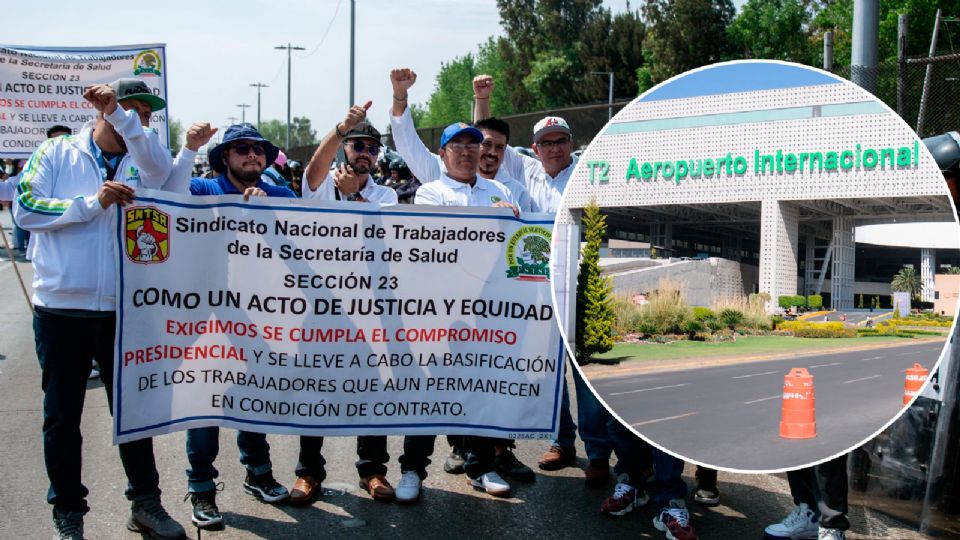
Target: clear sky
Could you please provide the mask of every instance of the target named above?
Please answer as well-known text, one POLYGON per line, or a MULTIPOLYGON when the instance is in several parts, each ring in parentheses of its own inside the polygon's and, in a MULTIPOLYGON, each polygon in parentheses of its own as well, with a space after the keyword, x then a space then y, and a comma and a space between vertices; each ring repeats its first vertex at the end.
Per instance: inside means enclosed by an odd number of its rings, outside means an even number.
MULTIPOLYGON (((286 53, 273 47, 291 42, 308 50, 293 53, 292 116, 309 116, 320 137, 343 117, 348 107, 350 0, 269 0, 136 2, 111 0, 88 2, 55 1, 42 3, 19 1, 5 3, 3 31, 0 42, 8 45, 91 46, 166 43, 170 116, 186 125, 201 119, 222 127, 230 116, 241 117, 240 102, 252 105, 246 110, 248 122, 256 120, 256 88, 248 86, 258 81, 271 86, 262 90, 262 119, 286 119, 287 88, 286 53)), ((442 63, 472 51, 489 37, 503 35, 495 0, 356 0, 356 101, 373 100, 369 118, 379 129, 387 126, 391 95, 389 69, 408 66, 418 73, 418 82, 410 93, 411 103, 423 103, 428 98, 442 63)), ((616 12, 625 10, 626 0, 609 0, 604 3, 616 12)))
POLYGON ((731 93, 828 84, 839 84, 836 78, 814 70, 771 62, 757 62, 755 63, 740 63, 718 66, 693 72, 679 78, 663 86, 644 96, 643 101, 654 101, 731 93))

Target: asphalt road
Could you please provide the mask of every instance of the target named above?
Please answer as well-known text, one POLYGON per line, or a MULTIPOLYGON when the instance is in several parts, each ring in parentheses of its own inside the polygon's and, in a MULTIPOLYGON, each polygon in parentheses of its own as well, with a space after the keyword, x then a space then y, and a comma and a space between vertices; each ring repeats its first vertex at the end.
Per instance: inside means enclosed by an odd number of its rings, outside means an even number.
POLYGON ((872 436, 895 417, 901 409, 906 369, 916 362, 931 370, 939 356, 945 341, 937 340, 901 346, 707 368, 595 379, 591 382, 600 395, 623 420, 654 441, 674 452, 693 460, 731 469, 760 471, 792 468, 823 459, 854 446, 872 436), (806 367, 814 377, 816 404, 817 436, 811 439, 792 440, 779 437, 784 376, 796 367, 806 367))
MULTIPOLYGON (((323 496, 310 507, 273 506, 258 502, 242 490, 243 467, 239 463, 234 430, 223 429, 220 436, 220 455, 216 463, 225 487, 217 499, 228 526, 222 531, 203 532, 202 539, 240 540, 257 539, 348 538, 362 539, 479 537, 518 538, 665 538, 650 524, 658 509, 648 506, 616 520, 599 514, 600 503, 613 491, 613 482, 602 488, 585 488, 581 468, 538 473, 535 484, 514 483, 513 497, 498 500, 468 488, 463 477, 444 473, 441 466, 448 447, 439 439, 421 500, 414 506, 378 503, 357 487, 355 439, 351 437, 328 437, 324 449, 328 474, 323 496)), ((45 501, 47 486, 41 437, 42 407, 39 370, 34 350, 30 313, 17 285, 12 264, 0 253, 0 479, 0 539, 50 539, 52 532, 49 506, 45 501)), ((82 425, 84 466, 83 481, 90 490, 86 538, 134 540, 141 537, 124 529, 130 506, 122 494, 126 482, 115 447, 111 446, 110 421, 102 386, 97 380, 89 382, 82 425)), ((760 539, 765 525, 781 520, 793 507, 784 475, 748 475, 719 473, 722 505, 710 509, 687 500, 702 539, 760 539)), ((184 434, 180 432, 153 439, 165 505, 174 518, 189 525, 190 505, 182 499, 186 490, 184 434)), ((881 539, 918 540, 927 539, 912 528, 870 508, 851 505, 851 540, 881 539)), ((296 436, 269 436, 272 459, 278 480, 291 487, 298 448, 296 436)), ((520 441, 516 452, 522 461, 533 466, 547 446, 544 442, 520 441)), ((390 481, 397 482, 401 437, 389 437, 390 481)), ((692 491, 694 467, 688 465, 683 476, 692 491)), ((582 443, 577 440, 580 468, 587 463, 582 443)), ((9 213, 2 211, 0 221, 9 236, 9 213)), ((20 263, 18 267, 30 277, 30 264, 20 263)), ((187 528, 190 538, 201 538, 195 529, 187 528)))

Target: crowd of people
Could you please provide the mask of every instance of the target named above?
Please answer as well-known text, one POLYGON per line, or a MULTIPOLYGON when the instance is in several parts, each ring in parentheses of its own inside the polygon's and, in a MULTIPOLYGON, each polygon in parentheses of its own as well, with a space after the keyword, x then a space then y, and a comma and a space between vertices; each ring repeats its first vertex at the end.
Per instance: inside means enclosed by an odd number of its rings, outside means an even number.
MULTIPOLYGON (((436 155, 419 140, 408 105, 408 90, 417 82, 414 71, 397 68, 390 73, 393 96, 390 121, 397 152, 385 150, 381 133, 365 119, 370 103, 354 106, 326 133, 305 168, 289 159, 250 124, 231 125, 208 152, 209 174, 195 168, 196 155, 218 132, 205 121, 190 125, 180 152, 174 159, 149 128, 150 114, 166 106, 137 78, 88 87, 84 96, 100 114, 75 134, 51 134, 29 160, 3 198, 12 199, 16 224, 33 235, 26 247, 34 263, 33 293, 35 344, 42 373, 44 459, 50 483, 47 500, 52 505, 55 539, 82 539, 87 490, 81 482, 80 418, 92 359, 98 362, 108 399, 112 402, 115 324, 115 214, 110 206, 131 204, 140 187, 193 195, 295 197, 329 201, 508 208, 516 215, 526 212, 557 214, 563 192, 577 164, 573 130, 563 118, 548 115, 533 127, 533 157, 510 146, 510 124, 490 116, 489 102, 495 87, 492 77, 479 75, 473 82, 475 117, 445 127, 436 155)), ((547 472, 577 465, 575 441, 579 433, 588 458, 584 482, 601 487, 616 479, 612 494, 597 504, 605 515, 621 516, 650 503, 660 509, 652 525, 673 540, 694 540, 699 537, 687 507, 688 487, 681 476, 685 462, 644 442, 609 413, 574 369, 571 376, 578 403, 575 420, 566 383, 563 388, 559 432, 536 465, 547 472), (610 458, 618 457, 611 476, 610 458)), ((846 469, 836 461, 789 476, 796 507, 783 522, 766 528, 767 538, 842 540, 846 527, 846 469)), ((319 495, 326 476, 322 437, 302 436, 291 490, 275 478, 266 434, 238 430, 236 440, 246 472, 243 488, 267 503, 309 504, 319 495)), ((419 500, 437 436, 413 435, 404 437, 397 487, 387 480, 386 436, 357 436, 357 480, 373 499, 411 504, 419 500)), ((446 437, 445 472, 465 475, 470 485, 495 497, 511 496, 510 481, 531 482, 536 474, 514 454, 512 441, 468 435, 446 437)), ((126 495, 132 504, 127 528, 165 539, 185 538, 185 530, 162 506, 151 437, 118 445, 128 483, 126 495)), ((188 429, 186 444, 188 493, 193 507, 191 521, 201 529, 225 526, 216 498, 219 427, 188 429)), ((720 503, 716 471, 699 467, 693 500, 707 506, 720 503)))

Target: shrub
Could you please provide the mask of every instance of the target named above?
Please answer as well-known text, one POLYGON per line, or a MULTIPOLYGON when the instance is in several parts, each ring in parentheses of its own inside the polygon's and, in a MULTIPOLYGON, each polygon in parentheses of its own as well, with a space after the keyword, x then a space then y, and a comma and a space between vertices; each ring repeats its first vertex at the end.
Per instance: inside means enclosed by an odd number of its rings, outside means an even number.
POLYGON ((717 319, 732 329, 745 328, 760 330, 769 330, 772 326, 770 315, 766 311, 765 303, 769 301, 769 295, 765 293, 752 294, 748 297, 739 296, 718 298, 712 307, 717 319), (728 310, 738 312, 740 316, 739 320, 733 319, 729 321, 724 319, 723 313, 728 310), (729 326, 732 321, 734 326, 729 326))
POLYGON ((775 315, 771 317, 771 330, 777 330, 781 324, 785 322, 784 317, 779 315, 775 315))
POLYGON ((664 278, 659 281, 657 290, 648 295, 648 303, 642 307, 642 320, 656 328, 655 334, 673 334, 682 332, 685 321, 690 318, 691 312, 683 298, 681 282, 664 278))
POLYGON ((821 295, 811 295, 806 298, 806 302, 809 307, 813 309, 820 309, 823 305, 823 299, 821 295))
POLYGON ((705 325, 701 321, 694 319, 689 319, 691 320, 686 320, 683 326, 683 329, 685 333, 689 334, 690 338, 692 339, 694 335, 705 330, 705 325))
POLYGON ((732 330, 736 329, 737 326, 743 322, 744 316, 742 312, 735 309, 728 308, 721 311, 718 315, 719 320, 726 326, 732 330))
POLYGON ((694 319, 698 321, 704 321, 711 318, 715 317, 714 311, 706 307, 701 307, 693 307, 692 311, 694 319))
POLYGON ((623 336, 630 333, 636 332, 642 317, 640 308, 629 299, 622 297, 618 297, 613 301, 612 308, 615 316, 613 330, 617 336, 623 336))
POLYGON ((724 328, 724 324, 715 318, 711 318, 703 321, 707 328, 712 332, 717 332, 724 328))
POLYGON ((830 328, 820 328, 809 326, 794 330, 794 336, 800 338, 852 338, 857 336, 856 330, 852 328, 842 328, 838 330, 830 328))

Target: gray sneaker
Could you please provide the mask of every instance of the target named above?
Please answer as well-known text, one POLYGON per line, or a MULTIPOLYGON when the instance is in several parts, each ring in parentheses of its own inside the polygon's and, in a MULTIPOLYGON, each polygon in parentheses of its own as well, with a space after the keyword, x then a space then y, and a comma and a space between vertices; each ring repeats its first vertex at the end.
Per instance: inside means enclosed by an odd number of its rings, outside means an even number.
POLYGON ((161 540, 180 540, 186 538, 186 533, 183 527, 166 512, 161 503, 159 494, 148 498, 133 501, 131 508, 131 514, 126 527, 132 531, 148 534, 150 537, 161 540))
POLYGON ((55 509, 53 511, 54 535, 54 540, 83 540, 83 518, 84 514, 81 512, 61 512, 55 509))
POLYGON ((818 540, 845 540, 845 532, 839 529, 821 527, 818 532, 818 540))

